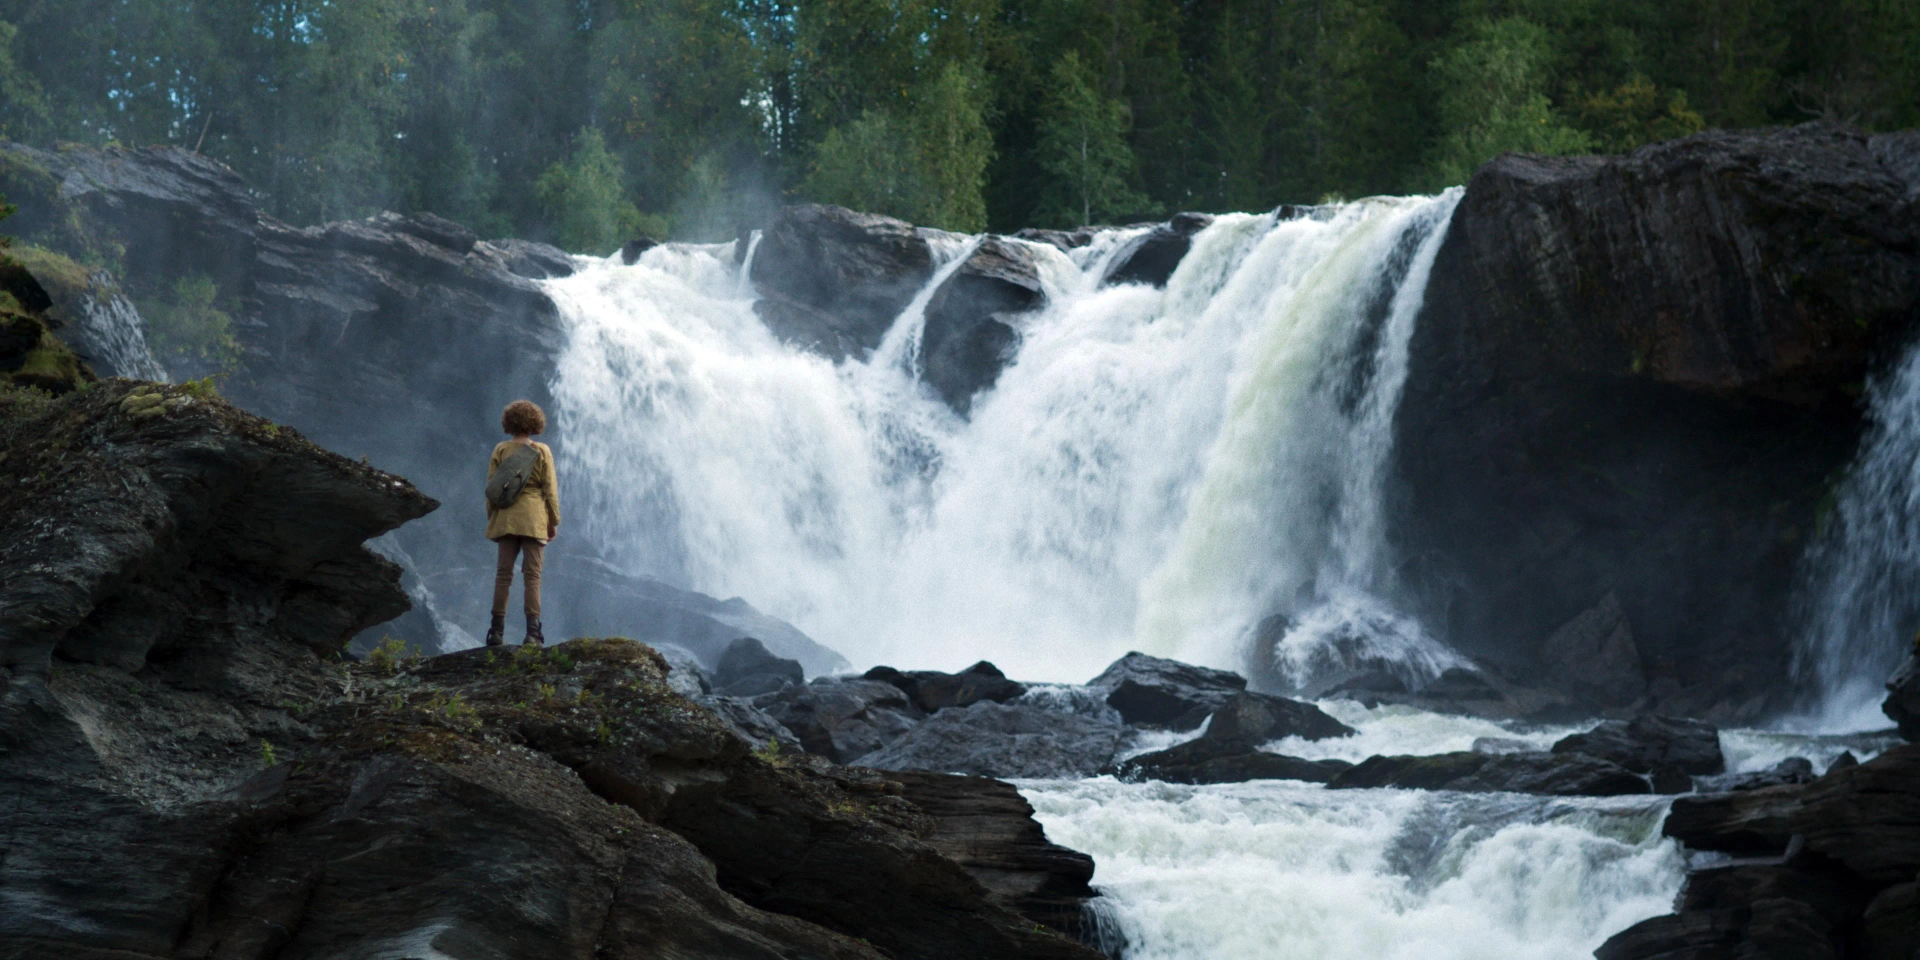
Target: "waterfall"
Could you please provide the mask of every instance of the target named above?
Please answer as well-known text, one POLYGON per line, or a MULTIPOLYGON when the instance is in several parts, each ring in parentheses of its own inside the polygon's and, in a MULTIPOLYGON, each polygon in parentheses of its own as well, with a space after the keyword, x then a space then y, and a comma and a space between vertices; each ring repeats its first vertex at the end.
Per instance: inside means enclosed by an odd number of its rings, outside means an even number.
POLYGON ((568 527, 616 566, 719 596, 739 595, 864 664, 886 662, 952 669, 985 657, 1022 679, 1083 681, 1129 648, 1237 668, 1252 624, 1276 613, 1290 624, 1275 653, 1296 686, 1363 660, 1396 663, 1416 681, 1458 661, 1391 606, 1395 588, 1381 546, 1380 489, 1411 336, 1431 266, 1459 191, 1431 198, 1378 198, 1316 209, 1310 216, 1223 215, 1202 231, 1164 289, 1099 285, 1113 258, 1138 231, 1105 231, 1071 254, 1034 243, 1047 306, 1017 320, 1018 354, 963 420, 917 380, 917 347, 927 301, 979 240, 934 236, 935 275, 896 320, 873 356, 836 363, 778 342, 755 314, 731 245, 660 245, 628 267, 611 258, 548 284, 569 332, 553 385, 555 430, 570 502, 568 527))
POLYGON ((1864 730, 1890 725, 1879 706, 1885 695, 1883 685, 1909 649, 1920 624, 1920 344, 1915 344, 1895 368, 1869 387, 1869 426, 1856 459, 1839 488, 1821 534, 1806 556, 1802 625, 1794 662, 1795 678, 1817 706, 1813 714, 1798 719, 1799 725, 1826 730, 1864 730))

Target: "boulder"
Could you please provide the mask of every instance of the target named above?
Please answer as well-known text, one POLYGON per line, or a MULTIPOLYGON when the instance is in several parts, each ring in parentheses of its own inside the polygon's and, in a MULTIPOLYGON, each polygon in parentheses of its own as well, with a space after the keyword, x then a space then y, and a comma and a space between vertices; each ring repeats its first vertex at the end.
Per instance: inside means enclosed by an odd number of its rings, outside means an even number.
POLYGON ((750 278, 760 296, 755 306, 763 321, 780 339, 835 359, 863 356, 875 349, 901 311, 933 276, 930 244, 909 224, 892 218, 825 205, 808 204, 785 207, 764 229, 752 262, 750 278))
POLYGON ((1048 243, 1065 253, 1091 244, 1096 230, 1084 227, 1072 231, 1040 228, 1023 228, 1012 235, 1014 238, 1039 243, 1048 243))
POLYGON ((1566 687, 1601 707, 1623 707, 1634 703, 1646 690, 1646 678, 1633 637, 1632 628, 1616 594, 1610 591, 1599 603, 1574 617, 1549 636, 1538 652, 1543 675, 1566 678, 1566 687))
POLYGON ((1033 809, 1012 785, 988 778, 931 773, 894 773, 887 777, 905 787, 902 796, 934 820, 935 827, 923 841, 965 868, 993 899, 1029 919, 1068 936, 1079 936, 1083 929, 1085 904, 1097 895, 1089 885, 1095 866, 1092 857, 1050 842, 1033 817, 1033 809))
POLYGON ((620 254, 623 265, 630 266, 636 264, 645 252, 659 245, 659 241, 649 237, 640 237, 628 241, 621 247, 620 254))
POLYGON ((685 648, 672 644, 661 643, 650 645, 669 665, 668 685, 675 692, 689 698, 695 698, 712 692, 712 683, 705 670, 696 657, 685 648))
POLYGON ((798 753, 804 750, 799 738, 783 724, 748 699, 732 696, 709 696, 688 697, 713 713, 717 720, 756 750, 774 749, 798 753), (770 749, 769 744, 777 744, 770 749))
POLYGON ((890 667, 881 666, 870 669, 863 678, 891 683, 906 693, 921 710, 931 714, 947 707, 966 707, 983 700, 1005 703, 1023 695, 1028 688, 1023 684, 1008 680, 1000 670, 988 661, 982 661, 958 673, 948 674, 935 671, 900 671, 890 667))
MULTIPOLYGON (((1911 167, 1890 162, 1906 149, 1824 122, 1786 129, 1719 130, 1644 147, 1626 156, 1500 156, 1475 173, 1450 221, 1413 335, 1391 471, 1398 498, 1392 533, 1414 611, 1443 640, 1468 657, 1497 664, 1517 681, 1581 693, 1589 676, 1542 665, 1535 650, 1602 598, 1616 597, 1647 680, 1645 710, 1741 725, 1761 720, 1785 694, 1797 571, 1834 476, 1853 458, 1863 422, 1857 389, 1876 361, 1904 345, 1920 304, 1920 221, 1910 215, 1911 167)), ((1590 630, 1615 666, 1628 661, 1614 630, 1590 630)), ((1605 686, 1616 699, 1631 690, 1630 671, 1609 668, 1605 686)))
POLYGON ((1260 744, 1294 735, 1309 740, 1351 735, 1355 732, 1310 704, 1267 695, 1242 692, 1232 697, 1214 711, 1203 735, 1170 748, 1136 757, 1121 765, 1121 775, 1130 779, 1152 779, 1184 783, 1219 783, 1261 779, 1290 779, 1325 782, 1352 765, 1341 760, 1313 761, 1259 751, 1260 744))
POLYGON ((755 704, 791 730, 807 752, 846 764, 882 748, 908 732, 925 717, 896 686, 879 681, 833 677, 822 677, 756 698, 755 704))
POLYGON ((1662 831, 1692 848, 1740 855, 1781 856, 1797 834, 1806 853, 1831 862, 1877 887, 1909 881, 1920 871, 1920 746, 1901 745, 1857 766, 1832 772, 1807 784, 1776 786, 1731 793, 1676 797, 1662 831))
POLYGON ((1164 287, 1180 262, 1191 249, 1193 236, 1212 223, 1214 216, 1198 213, 1179 213, 1167 223, 1155 226, 1145 234, 1131 241, 1115 255, 1103 280, 1102 285, 1130 283, 1164 287))
POLYGON ((1126 723, 1166 726, 1178 730, 1192 729, 1205 720, 1213 710, 1246 688, 1246 678, 1232 672, 1196 666, 1131 651, 1089 682, 1088 686, 1105 692, 1107 703, 1118 711, 1126 723))
POLYGON ((1812 764, 1808 759, 1801 757, 1788 757, 1767 770, 1702 777, 1694 783, 1694 788, 1703 793, 1743 791, 1784 785, 1809 783, 1816 779, 1812 764))
POLYGON ((850 762, 884 770, 913 770, 1013 778, 1082 778, 1094 775, 1110 765, 1126 735, 1124 728, 1092 719, 1023 704, 1005 704, 984 700, 963 708, 942 710, 874 751, 850 762))
POLYGON ((1882 710, 1897 726, 1901 737, 1910 741, 1920 740, 1920 650, 1909 654, 1886 683, 1888 694, 1882 705, 1882 710))
POLYGON ((997 236, 988 236, 977 245, 967 260, 940 285, 927 304, 920 353, 923 380, 957 412, 966 416, 975 394, 993 386, 1001 370, 1017 350, 1018 337, 1009 320, 1015 315, 1043 307, 1045 297, 1032 247, 997 236))
POLYGON ((1594 953, 1597 960, 1714 960, 1718 958, 1751 957, 1838 960, 1847 955, 1842 946, 1849 925, 1860 915, 1853 902, 1857 895, 1847 884, 1782 866, 1750 865, 1699 871, 1689 877, 1676 914, 1649 919, 1613 936, 1594 953))
POLYGON ((1862 956, 1867 960, 1909 960, 1920 952, 1920 883, 1909 882, 1889 887, 1875 896, 1864 909, 1862 920, 1862 956))
POLYGON ((1716 728, 1705 722, 1681 718, 1642 716, 1629 721, 1605 721, 1589 731, 1564 738, 1553 745, 1552 752, 1583 754, 1611 761, 1637 773, 1649 773, 1662 766, 1672 763, 1692 775, 1712 775, 1724 771, 1725 763, 1716 728))
POLYGON ((1333 777, 1328 786, 1334 789, 1388 787, 1455 790, 1467 792, 1513 792, 1568 796, 1608 796, 1646 794, 1652 792, 1646 779, 1610 761, 1584 755, 1542 752, 1497 754, 1460 752, 1427 756, 1375 756, 1333 777))
POLYGON ((760 640, 749 636, 733 640, 721 654, 715 667, 713 680, 722 693, 734 696, 753 696, 805 682, 805 671, 797 660, 778 657, 771 653, 760 640))

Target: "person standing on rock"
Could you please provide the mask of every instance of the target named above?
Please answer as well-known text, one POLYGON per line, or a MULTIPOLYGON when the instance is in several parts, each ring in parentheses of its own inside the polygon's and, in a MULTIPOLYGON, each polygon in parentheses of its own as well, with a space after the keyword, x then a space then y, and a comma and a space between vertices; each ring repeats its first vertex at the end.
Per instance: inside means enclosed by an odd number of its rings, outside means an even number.
POLYGON ((491 612, 491 623, 485 642, 490 647, 504 644, 505 616, 516 556, 521 557, 527 633, 523 644, 535 646, 543 645, 540 586, 545 544, 556 536, 560 518, 556 471, 550 447, 531 438, 544 432, 547 422, 542 408, 524 398, 508 405, 502 413, 502 428, 512 438, 496 445, 491 456, 486 491, 488 517, 487 537, 498 544, 496 577, 491 612))

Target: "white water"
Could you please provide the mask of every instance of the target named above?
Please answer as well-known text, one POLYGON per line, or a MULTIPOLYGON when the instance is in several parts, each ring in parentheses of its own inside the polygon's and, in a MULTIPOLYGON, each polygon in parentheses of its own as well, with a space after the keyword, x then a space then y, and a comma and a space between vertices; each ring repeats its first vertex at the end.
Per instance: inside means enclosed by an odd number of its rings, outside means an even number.
POLYGON ((80 301, 78 329, 69 334, 79 341, 91 365, 102 375, 161 381, 168 380, 166 371, 153 355, 146 340, 146 325, 133 303, 118 290, 110 276, 103 273, 92 277, 92 290, 80 301))
POLYGON ((1920 345, 1915 345, 1890 374, 1872 386, 1869 396, 1871 424, 1856 459, 1838 492, 1824 532, 1806 559, 1806 617, 1794 664, 1796 677, 1814 708, 1793 723, 1796 728, 1829 731, 1884 729, 1892 724, 1880 710, 1885 682, 1915 641, 1920 625, 1920 345))
POLYGON ((1398 790, 1331 791, 1317 786, 1280 781, 1200 787, 1154 783, 1128 784, 1104 779, 1022 783, 1050 839, 1094 856, 1098 906, 1108 938, 1124 940, 1126 960, 1572 960, 1587 956, 1609 936, 1642 919, 1669 912, 1684 875, 1684 859, 1675 844, 1658 836, 1667 802, 1657 798, 1570 799, 1398 790))
POLYGON ((1225 215, 1201 233, 1165 289, 1096 286, 1127 234, 1113 231, 1070 255, 1035 244, 1049 306, 1023 319, 1017 358, 963 421, 916 380, 923 305, 973 241, 935 241, 943 268, 899 318, 871 359, 837 364, 778 343, 756 316, 730 247, 656 246, 630 268, 611 258, 549 285, 572 330, 554 385, 556 428, 575 521, 615 565, 720 596, 740 595, 863 665, 889 661, 951 670, 985 657, 1023 679, 1084 681, 1129 648, 1238 668, 1249 628, 1264 615, 1285 614, 1294 625, 1275 651, 1280 669, 1299 684, 1362 661, 1388 661, 1418 681, 1457 661, 1390 604, 1395 591, 1381 550, 1380 483, 1426 275, 1459 192, 1435 198, 1369 199, 1289 222, 1258 215, 1225 215))

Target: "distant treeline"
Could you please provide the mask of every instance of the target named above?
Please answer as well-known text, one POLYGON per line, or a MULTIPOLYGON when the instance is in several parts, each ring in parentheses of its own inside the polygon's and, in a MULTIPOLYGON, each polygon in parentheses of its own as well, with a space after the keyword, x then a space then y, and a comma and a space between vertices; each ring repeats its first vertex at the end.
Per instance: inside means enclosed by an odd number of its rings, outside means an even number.
POLYGON ((19 141, 184 145, 225 161, 255 184, 272 213, 301 224, 389 209, 434 211, 490 234, 546 238, 578 250, 607 250, 634 232, 722 240, 778 202, 832 201, 959 230, 1109 221, 1177 210, 1263 209, 1284 202, 1427 190, 1462 181, 1482 161, 1506 149, 1553 153, 1620 150, 1705 127, 1790 123, 1826 115, 1881 129, 1920 124, 1920 0, 631 0, 0 0, 0 133, 19 141))

